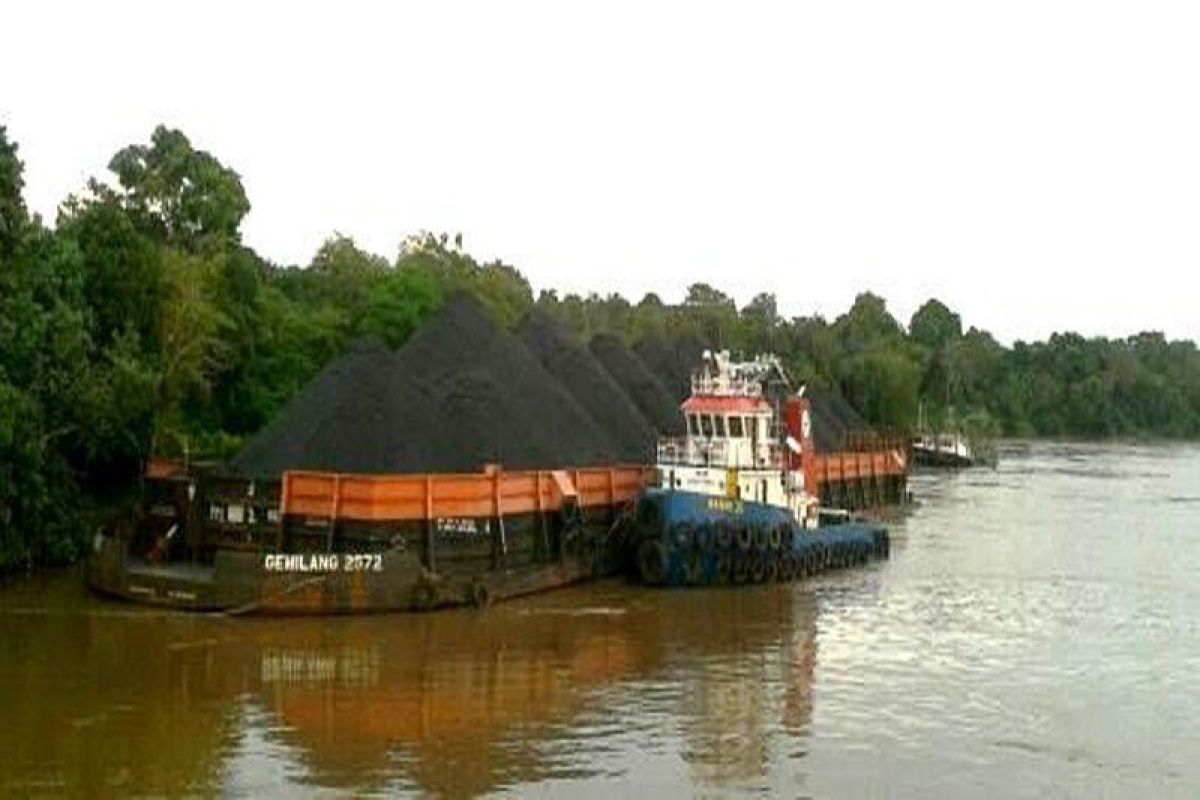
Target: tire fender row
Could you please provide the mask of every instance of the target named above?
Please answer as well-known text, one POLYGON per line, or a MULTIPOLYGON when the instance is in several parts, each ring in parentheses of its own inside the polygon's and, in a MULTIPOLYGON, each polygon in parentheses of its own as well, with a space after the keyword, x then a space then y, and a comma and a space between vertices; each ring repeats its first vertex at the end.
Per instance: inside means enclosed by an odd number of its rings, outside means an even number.
POLYGON ((680 521, 666 527, 664 532, 642 535, 636 549, 633 569, 637 578, 649 585, 734 585, 796 580, 834 570, 854 567, 889 556, 890 543, 887 531, 881 527, 855 524, 840 525, 809 532, 785 521, 774 525, 738 520, 716 520, 707 522, 680 521))

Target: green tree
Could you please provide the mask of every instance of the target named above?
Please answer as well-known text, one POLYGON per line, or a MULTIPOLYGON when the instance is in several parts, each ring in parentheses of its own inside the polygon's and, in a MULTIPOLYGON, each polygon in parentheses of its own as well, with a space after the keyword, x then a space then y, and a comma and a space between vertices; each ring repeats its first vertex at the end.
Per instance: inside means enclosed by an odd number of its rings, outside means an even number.
POLYGON ((881 339, 897 340, 903 337, 903 328, 887 310, 885 300, 869 291, 858 294, 850 310, 836 320, 835 326, 846 350, 859 351, 881 339))
POLYGON ((705 283, 696 283, 689 286, 680 316, 691 322, 690 326, 709 347, 722 349, 735 347, 738 322, 738 314, 736 304, 731 297, 705 283))
POLYGON ((114 155, 109 164, 124 191, 123 199, 164 241, 192 250, 210 247, 219 247, 239 241, 239 227, 250 206, 239 175, 204 150, 195 150, 184 133, 160 125, 154 131, 149 145, 130 145, 114 155))
POLYGON ((14 256, 23 229, 27 222, 27 213, 22 194, 24 184, 23 177, 23 165, 17 154, 18 148, 16 143, 9 140, 5 126, 0 125, 0 263, 14 256))
POLYGON ((909 329, 911 338, 915 343, 935 351, 948 346, 962 336, 962 324, 960 316, 952 311, 939 300, 932 298, 924 303, 911 318, 909 329))
POLYGON ((374 282, 366 310, 357 327, 357 334, 378 336, 395 349, 403 344, 409 337, 443 302, 442 291, 429 274, 418 270, 400 269, 384 275, 374 282))
POLYGON ((112 193, 101 191, 97 196, 68 198, 60 211, 57 234, 59 246, 67 258, 77 259, 94 319, 96 341, 102 346, 108 345, 127 329, 133 329, 148 349, 153 345, 163 293, 162 249, 140 230, 129 212, 112 193))

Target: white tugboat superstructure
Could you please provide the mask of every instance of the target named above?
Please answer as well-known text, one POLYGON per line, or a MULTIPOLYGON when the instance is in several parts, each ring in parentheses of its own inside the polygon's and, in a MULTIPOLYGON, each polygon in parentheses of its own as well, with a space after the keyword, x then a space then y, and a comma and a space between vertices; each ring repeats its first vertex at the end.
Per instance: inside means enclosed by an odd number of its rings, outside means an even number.
POLYGON ((657 462, 663 489, 688 492, 737 501, 750 501, 787 509, 795 520, 808 528, 817 524, 817 500, 805 484, 804 470, 798 468, 804 442, 811 446, 811 423, 807 402, 798 402, 804 390, 787 400, 799 416, 797 436, 790 435, 781 411, 764 393, 764 385, 773 379, 786 382, 786 377, 776 358, 763 355, 750 362, 732 362, 728 351, 704 352, 702 366, 692 374, 690 397, 680 405, 686 422, 686 436, 659 440, 657 462))

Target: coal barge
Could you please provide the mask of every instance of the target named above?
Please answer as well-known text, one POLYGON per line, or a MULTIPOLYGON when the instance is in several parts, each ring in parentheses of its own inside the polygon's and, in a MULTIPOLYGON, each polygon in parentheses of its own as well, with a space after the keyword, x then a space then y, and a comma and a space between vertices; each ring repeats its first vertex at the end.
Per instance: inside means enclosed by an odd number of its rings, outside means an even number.
POLYGON ((432 609, 460 605, 484 606, 494 601, 563 586, 612 572, 616 565, 608 548, 630 505, 641 495, 653 475, 645 466, 510 472, 495 468, 476 474, 380 476, 288 471, 279 484, 249 483, 215 473, 185 472, 170 463, 156 463, 148 480, 143 514, 98 537, 89 569, 90 584, 98 591, 132 601, 184 609, 245 614, 330 614, 432 609), (195 519, 204 510, 208 520, 195 519))
POLYGON ((97 536, 88 574, 94 590, 122 599, 183 609, 243 614, 324 614, 419 610, 495 602, 629 569, 653 583, 669 585, 798 577, 887 550, 877 529, 816 529, 819 499, 836 476, 852 496, 882 498, 896 473, 881 453, 818 454, 805 448, 806 398, 792 397, 780 418, 756 410, 732 415, 698 410, 703 393, 678 404, 638 359, 618 342, 595 342, 589 351, 546 320, 527 320, 517 338, 496 327, 476 301, 460 295, 395 354, 379 342, 361 342, 328 367, 228 464, 200 466, 151 461, 141 503, 97 536), (716 459, 719 448, 763 454, 761 462, 716 459), (652 542, 662 542, 660 572, 648 564, 652 542), (778 423, 786 417, 800 436, 788 439, 778 423))

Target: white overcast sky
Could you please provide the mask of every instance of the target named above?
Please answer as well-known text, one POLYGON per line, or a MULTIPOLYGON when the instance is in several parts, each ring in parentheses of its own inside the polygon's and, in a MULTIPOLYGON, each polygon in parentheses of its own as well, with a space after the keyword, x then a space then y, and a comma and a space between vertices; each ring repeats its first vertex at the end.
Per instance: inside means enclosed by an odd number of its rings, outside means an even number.
POLYGON ((124 144, 147 140, 157 122, 174 126, 241 174, 253 207, 243 227, 245 241, 274 262, 306 264, 321 241, 336 230, 391 258, 402 235, 421 229, 463 233, 470 252, 518 265, 537 290, 620 292, 635 301, 647 290, 677 302, 690 282, 711 282, 744 302, 760 290, 774 291, 786 313, 839 315, 863 288, 881 293, 902 322, 931 294, 1004 340, 1042 338, 1056 329, 1117 336, 1153 328, 1176 337, 1200 338, 1200 5, 1192 1, 823 2, 702 4, 454 2, 362 4, 344 1, 329 4, 45 2, 6 5, 0 49, 0 120, 22 147, 29 204, 47 218, 124 144))

